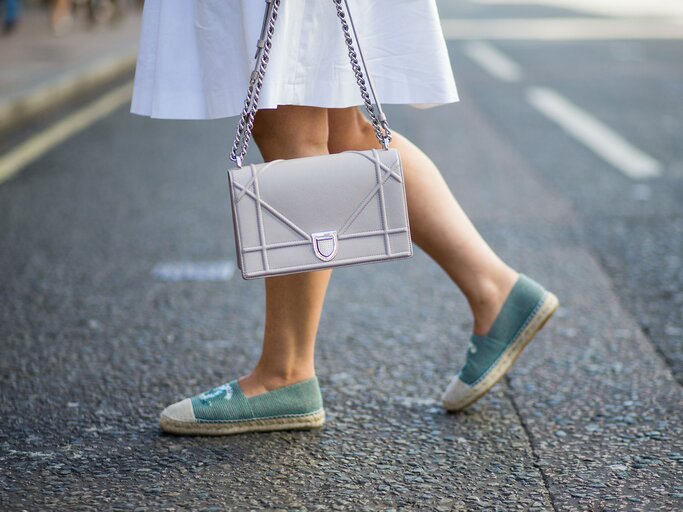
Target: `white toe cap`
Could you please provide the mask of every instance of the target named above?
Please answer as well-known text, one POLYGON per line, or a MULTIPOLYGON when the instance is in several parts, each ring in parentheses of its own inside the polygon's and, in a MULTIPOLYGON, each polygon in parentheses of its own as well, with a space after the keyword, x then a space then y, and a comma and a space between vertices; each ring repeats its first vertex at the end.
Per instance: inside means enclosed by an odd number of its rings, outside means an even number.
POLYGON ((193 412, 192 403, 190 398, 186 398, 165 408, 160 415, 175 421, 186 422, 195 422, 196 420, 193 412))
POLYGON ((442 401, 445 408, 450 409, 454 408, 468 396, 471 392, 471 387, 460 380, 457 374, 451 381, 442 396, 442 401))

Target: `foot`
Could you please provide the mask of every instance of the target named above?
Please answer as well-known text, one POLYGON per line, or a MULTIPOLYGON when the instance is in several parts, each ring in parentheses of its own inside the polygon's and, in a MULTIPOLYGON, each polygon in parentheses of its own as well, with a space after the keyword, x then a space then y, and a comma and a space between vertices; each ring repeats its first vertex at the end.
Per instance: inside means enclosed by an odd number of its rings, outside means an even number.
POLYGON ((552 315, 558 306, 558 301, 554 294, 547 291, 539 284, 521 273, 504 302, 495 320, 487 331, 485 336, 473 334, 470 342, 465 365, 452 380, 442 396, 443 405, 447 410, 456 411, 464 409, 486 394, 512 366, 523 350, 552 315))
POLYGON ((160 415, 160 427, 166 432, 183 435, 224 435, 254 431, 265 431, 318 428, 324 424, 325 415, 317 376, 251 397, 246 397, 237 379, 231 381, 194 396, 175 403, 165 408, 160 415))

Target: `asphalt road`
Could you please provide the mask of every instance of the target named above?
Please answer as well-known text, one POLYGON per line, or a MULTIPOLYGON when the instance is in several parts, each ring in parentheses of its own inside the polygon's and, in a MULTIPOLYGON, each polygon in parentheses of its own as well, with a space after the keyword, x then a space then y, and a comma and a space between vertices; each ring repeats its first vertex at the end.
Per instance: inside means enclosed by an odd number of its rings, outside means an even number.
MULTIPOLYGON (((447 414, 438 405, 439 394, 464 359, 470 323, 465 302, 438 267, 419 249, 411 260, 335 270, 323 315, 316 356, 328 421, 320 432, 284 432, 208 439, 165 436, 158 430, 158 413, 165 405, 246 373, 258 357, 262 327, 263 286, 218 272, 204 280, 170 280, 156 273, 162 264, 226 262, 234 257, 226 182, 226 147, 235 121, 165 122, 133 117, 123 108, 63 143, 0 187, 0 230, 4 233, 0 261, 0 508, 4 510, 263 510, 673 510, 683 508, 682 394, 683 372, 683 149, 680 143, 683 103, 683 40, 498 40, 487 42, 488 61, 476 61, 471 40, 451 40, 449 46, 462 102, 429 110, 390 106, 387 113, 394 127, 429 152, 485 237, 512 264, 557 292, 563 307, 504 380, 491 393, 463 414, 447 414), (659 177, 635 180, 560 127, 528 101, 533 86, 557 92, 658 162, 659 177), (508 76, 499 66, 507 58, 508 76)), ((443 17, 464 19, 574 17, 577 13, 553 8, 440 3, 443 17)))

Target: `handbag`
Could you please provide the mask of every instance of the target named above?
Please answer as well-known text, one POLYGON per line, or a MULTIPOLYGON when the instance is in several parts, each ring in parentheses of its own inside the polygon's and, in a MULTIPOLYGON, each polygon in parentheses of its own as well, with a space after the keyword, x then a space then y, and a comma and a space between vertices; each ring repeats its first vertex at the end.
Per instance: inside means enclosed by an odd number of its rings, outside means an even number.
POLYGON ((247 95, 230 156, 237 166, 227 172, 238 266, 244 279, 248 279, 296 273, 349 265, 385 261, 413 256, 402 166, 399 151, 389 147, 391 133, 370 79, 360 48, 355 52, 351 31, 358 44, 358 38, 346 0, 334 0, 346 43, 351 64, 361 95, 381 148, 266 162, 261 164, 242 165, 249 143, 260 92, 268 62, 280 0, 267 0, 261 35, 257 43, 256 64, 250 78, 247 95), (372 94, 376 107, 371 103, 368 88, 372 94))

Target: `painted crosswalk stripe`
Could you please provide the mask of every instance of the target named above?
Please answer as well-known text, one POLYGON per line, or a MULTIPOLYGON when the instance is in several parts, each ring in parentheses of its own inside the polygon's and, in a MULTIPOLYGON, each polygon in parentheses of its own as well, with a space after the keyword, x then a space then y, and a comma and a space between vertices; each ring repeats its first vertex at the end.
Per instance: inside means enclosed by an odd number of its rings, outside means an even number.
POLYGON ((520 66, 489 43, 478 41, 467 43, 464 47, 464 53, 472 60, 496 79, 507 82, 519 82, 523 74, 520 66))
POLYGON ((0 183, 5 181, 55 147, 109 114, 129 101, 132 93, 132 81, 109 92, 85 107, 69 115, 0 156, 0 183))
POLYGON ((231 261, 227 260, 225 261, 183 262, 170 262, 160 263, 154 266, 151 272, 152 277, 157 280, 174 282, 189 281, 203 282, 222 281, 228 281, 233 277, 235 270, 235 264, 231 261))
POLYGON ((661 175, 661 165, 656 159, 638 149, 602 122, 573 104, 567 99, 551 89, 539 87, 528 88, 527 97, 530 104, 541 113, 564 129, 568 134, 591 150, 624 174, 633 179, 644 179, 653 178, 661 175))

